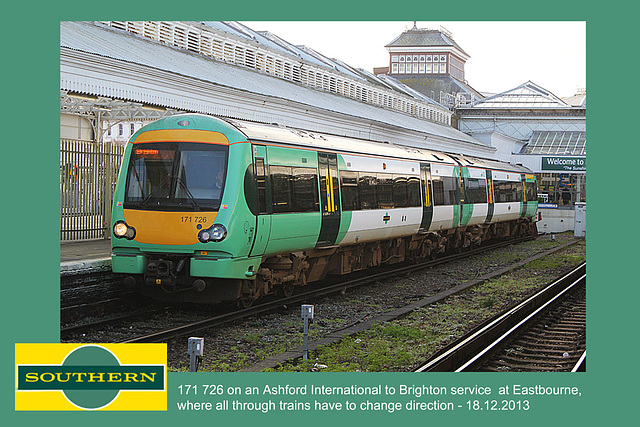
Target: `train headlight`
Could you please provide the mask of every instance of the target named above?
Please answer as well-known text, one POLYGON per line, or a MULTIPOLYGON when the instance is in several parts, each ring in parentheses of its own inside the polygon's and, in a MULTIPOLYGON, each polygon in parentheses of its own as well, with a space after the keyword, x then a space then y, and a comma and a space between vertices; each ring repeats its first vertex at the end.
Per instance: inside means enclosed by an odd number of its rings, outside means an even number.
POLYGON ((206 243, 211 241, 215 242, 219 242, 225 239, 227 235, 226 227, 220 224, 214 224, 207 229, 201 231, 198 236, 199 240, 203 243, 206 243))
POLYGON ((134 228, 129 226, 123 221, 117 221, 114 225, 113 229, 114 235, 118 238, 125 238, 129 240, 133 239, 136 233, 134 228))
POLYGON ((211 235, 210 240, 214 241, 215 242, 219 242, 225 239, 227 232, 226 228, 223 225, 219 224, 214 224, 211 228, 211 235))
POLYGON ((116 222, 114 226, 114 232, 115 236, 121 238, 125 237, 128 228, 124 222, 116 222))

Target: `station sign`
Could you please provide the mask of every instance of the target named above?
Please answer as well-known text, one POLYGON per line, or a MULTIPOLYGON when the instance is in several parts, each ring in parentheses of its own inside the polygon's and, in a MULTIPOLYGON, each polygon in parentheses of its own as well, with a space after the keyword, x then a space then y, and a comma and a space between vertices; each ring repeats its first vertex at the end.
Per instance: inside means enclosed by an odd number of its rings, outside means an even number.
POLYGON ((570 157, 564 156, 558 157, 542 156, 542 164, 541 171, 546 171, 578 172, 586 172, 586 157, 570 157))

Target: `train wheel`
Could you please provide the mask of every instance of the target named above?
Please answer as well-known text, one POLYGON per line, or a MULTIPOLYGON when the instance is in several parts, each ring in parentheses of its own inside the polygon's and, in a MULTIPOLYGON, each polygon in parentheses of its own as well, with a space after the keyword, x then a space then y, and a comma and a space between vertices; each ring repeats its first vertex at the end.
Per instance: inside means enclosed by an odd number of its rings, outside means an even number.
POLYGON ((250 308, 253 304, 256 299, 252 297, 243 297, 239 299, 238 302, 239 307, 244 308, 250 308))
POLYGON ((260 292, 256 280, 243 280, 239 290, 238 299, 237 297, 238 306, 244 308, 248 308, 252 306, 255 300, 257 300, 260 296, 260 292))
POLYGON ((294 283, 293 281, 289 281, 281 284, 278 290, 280 295, 286 298, 290 297, 293 295, 294 291, 294 283))

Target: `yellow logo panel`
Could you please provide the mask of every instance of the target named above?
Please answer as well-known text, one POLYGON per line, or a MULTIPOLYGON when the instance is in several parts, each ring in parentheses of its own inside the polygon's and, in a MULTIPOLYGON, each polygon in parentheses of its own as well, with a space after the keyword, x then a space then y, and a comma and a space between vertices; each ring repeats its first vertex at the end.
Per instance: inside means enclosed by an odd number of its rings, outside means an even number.
POLYGON ((126 411, 165 411, 167 407, 166 363, 167 355, 166 344, 15 344, 15 409, 21 411, 92 410, 126 411))

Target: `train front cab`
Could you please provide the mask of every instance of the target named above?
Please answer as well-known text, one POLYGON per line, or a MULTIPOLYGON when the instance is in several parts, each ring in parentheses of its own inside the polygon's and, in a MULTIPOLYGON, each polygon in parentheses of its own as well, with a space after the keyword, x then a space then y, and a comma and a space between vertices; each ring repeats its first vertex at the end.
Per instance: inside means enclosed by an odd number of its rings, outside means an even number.
POLYGON ((229 287, 229 295, 236 291, 232 282, 254 276, 262 258, 249 258, 256 222, 244 198, 244 183, 253 166, 250 148, 245 136, 223 121, 200 115, 181 115, 160 120, 143 128, 131 138, 126 151, 115 192, 112 214, 112 270, 126 275, 125 283, 138 286, 152 294, 159 292, 171 293, 176 291, 194 289, 198 291, 215 287, 229 287))

